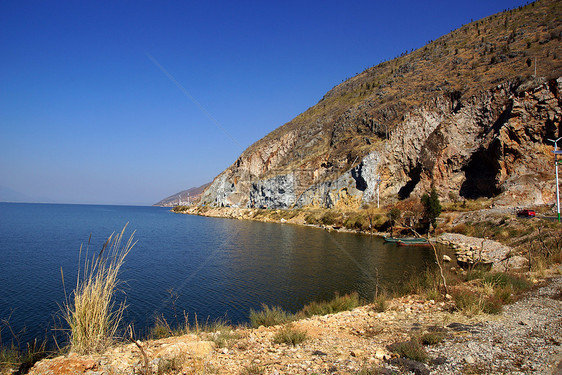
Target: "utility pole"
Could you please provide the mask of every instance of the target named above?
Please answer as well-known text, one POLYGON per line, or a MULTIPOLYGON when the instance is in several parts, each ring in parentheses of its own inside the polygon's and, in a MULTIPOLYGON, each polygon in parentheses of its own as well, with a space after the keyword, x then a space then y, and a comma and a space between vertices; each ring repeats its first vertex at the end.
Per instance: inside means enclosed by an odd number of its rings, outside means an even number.
POLYGON ((377 183, 377 208, 380 208, 379 201, 379 196, 380 184, 382 180, 380 179, 375 180, 377 183))
POLYGON ((562 154, 562 151, 558 150, 557 142, 561 140, 562 138, 562 137, 559 138, 555 140, 549 139, 547 140, 550 141, 554 143, 554 150, 553 152, 555 156, 555 165, 556 187, 556 191, 557 213, 557 217, 559 223, 561 221, 560 210, 560 201, 559 190, 558 171, 558 167, 559 163, 558 159, 558 155, 562 154))

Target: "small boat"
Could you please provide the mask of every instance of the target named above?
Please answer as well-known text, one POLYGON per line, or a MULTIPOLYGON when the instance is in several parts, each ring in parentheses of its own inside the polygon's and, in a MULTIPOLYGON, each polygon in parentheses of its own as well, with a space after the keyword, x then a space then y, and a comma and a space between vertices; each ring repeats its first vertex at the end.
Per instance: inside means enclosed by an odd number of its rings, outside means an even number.
POLYGON ((401 239, 396 243, 400 246, 430 246, 430 245, 427 239, 419 238, 416 238, 412 239, 401 239))
POLYGON ((389 237, 385 236, 384 239, 385 242, 390 243, 396 243, 400 240, 399 238, 389 237))
POLYGON ((397 243, 401 242, 408 243, 416 243, 423 242, 427 243, 427 240, 422 238, 408 237, 401 238, 389 237, 384 237, 384 241, 390 243, 397 243))

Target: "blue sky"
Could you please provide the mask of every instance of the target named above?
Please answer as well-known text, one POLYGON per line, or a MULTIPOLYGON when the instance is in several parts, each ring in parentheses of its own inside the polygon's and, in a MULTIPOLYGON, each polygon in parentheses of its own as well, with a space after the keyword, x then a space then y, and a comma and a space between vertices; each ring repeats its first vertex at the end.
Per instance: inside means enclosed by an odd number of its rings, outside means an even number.
POLYGON ((148 205, 176 192, 208 182, 232 163, 246 147, 315 104, 334 86, 368 67, 425 44, 469 22, 526 3, 517 0, 429 1, 205 1, 0 1, 0 199, 66 203, 133 204, 148 205), (157 64, 167 71, 190 95, 185 94, 157 64))

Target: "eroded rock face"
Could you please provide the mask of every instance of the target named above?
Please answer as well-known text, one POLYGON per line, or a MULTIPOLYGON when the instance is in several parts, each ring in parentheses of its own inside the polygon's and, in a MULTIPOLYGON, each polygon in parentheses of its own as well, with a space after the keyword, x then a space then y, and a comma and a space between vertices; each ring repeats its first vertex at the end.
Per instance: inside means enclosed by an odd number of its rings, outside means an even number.
POLYGON ((364 158, 358 166, 344 173, 336 179, 312 185, 301 194, 296 203, 296 207, 314 206, 331 208, 340 206, 351 207, 357 207, 363 204, 368 203, 376 199, 376 191, 379 180, 378 169, 380 161, 380 155, 376 152, 372 152, 364 158))
POLYGON ((259 180, 253 183, 250 190, 250 198, 249 205, 254 207, 281 208, 289 208, 293 206, 295 202, 295 180, 293 174, 274 176, 273 178, 265 180, 259 180))
POLYGON ((358 107, 348 111, 334 123, 330 141, 326 140, 325 154, 319 155, 307 155, 304 145, 321 143, 326 135, 316 123, 308 129, 291 131, 245 151, 233 165, 216 178, 203 195, 202 202, 213 205, 232 205, 242 207, 258 207, 285 208, 309 206, 328 207, 356 207, 376 200, 376 190, 380 179, 380 198, 386 202, 410 196, 420 196, 434 186, 444 200, 450 197, 497 197, 497 204, 549 204, 554 202, 554 181, 552 147, 547 140, 561 136, 562 108, 561 104, 562 78, 548 81, 536 78, 523 81, 506 82, 462 101, 460 95, 446 94, 430 99, 419 107, 402 115, 402 121, 389 132, 380 124, 373 125, 371 137, 380 136, 385 138, 361 149, 364 156, 331 157, 344 143, 353 141, 342 136, 344 129, 361 129, 354 137, 365 137, 365 114, 358 107))

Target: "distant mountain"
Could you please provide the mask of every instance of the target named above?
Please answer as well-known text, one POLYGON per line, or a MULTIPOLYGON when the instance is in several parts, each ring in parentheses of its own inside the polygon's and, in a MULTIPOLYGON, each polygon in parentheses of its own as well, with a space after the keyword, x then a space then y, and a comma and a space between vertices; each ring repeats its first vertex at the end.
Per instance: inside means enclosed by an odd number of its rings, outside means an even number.
POLYGON ((0 202, 29 202, 33 200, 28 196, 24 194, 11 189, 4 186, 0 186, 0 202))
POLYGON ((170 196, 164 199, 153 205, 153 206, 172 207, 179 205, 186 205, 190 203, 198 203, 200 200, 202 192, 211 184, 209 183, 203 185, 198 187, 194 187, 180 192, 170 196))
POLYGON ((318 207, 358 207, 379 198, 386 203, 422 195, 433 185, 444 199, 491 197, 509 204, 552 204, 554 187, 552 143, 547 140, 562 137, 562 0, 540 0, 530 4, 496 14, 463 26, 415 51, 407 51, 400 56, 368 69, 333 88, 314 106, 253 144, 204 191, 201 202, 208 205, 223 206, 287 208, 311 206, 318 207))

